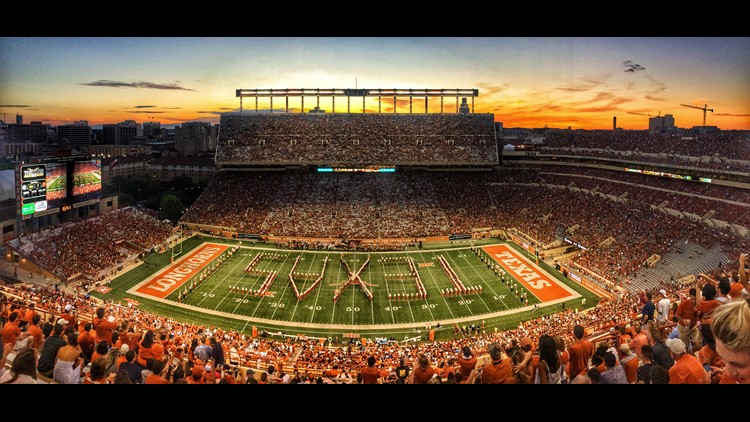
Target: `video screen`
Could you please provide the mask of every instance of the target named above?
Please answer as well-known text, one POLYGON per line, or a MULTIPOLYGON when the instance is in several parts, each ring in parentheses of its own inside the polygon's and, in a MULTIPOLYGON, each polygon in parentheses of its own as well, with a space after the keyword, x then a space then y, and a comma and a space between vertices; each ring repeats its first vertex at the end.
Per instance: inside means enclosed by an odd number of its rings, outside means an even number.
POLYGON ((67 167, 65 163, 46 164, 46 197, 48 205, 48 208, 58 208, 62 206, 67 196, 67 192, 66 173, 67 167))
POLYGON ((75 203, 95 199, 99 199, 101 194, 101 162, 98 160, 85 161, 75 162, 73 176, 73 197, 75 203))

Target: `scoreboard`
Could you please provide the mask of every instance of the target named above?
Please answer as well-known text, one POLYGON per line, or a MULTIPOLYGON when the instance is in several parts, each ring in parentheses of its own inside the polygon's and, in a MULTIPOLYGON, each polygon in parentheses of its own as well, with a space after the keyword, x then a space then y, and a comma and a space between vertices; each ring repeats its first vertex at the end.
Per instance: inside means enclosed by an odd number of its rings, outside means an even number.
POLYGON ((21 164, 16 168, 18 213, 24 219, 59 212, 64 212, 93 201, 99 199, 101 194, 101 160, 93 160, 88 157, 61 157, 46 159, 41 162, 32 164, 21 164))

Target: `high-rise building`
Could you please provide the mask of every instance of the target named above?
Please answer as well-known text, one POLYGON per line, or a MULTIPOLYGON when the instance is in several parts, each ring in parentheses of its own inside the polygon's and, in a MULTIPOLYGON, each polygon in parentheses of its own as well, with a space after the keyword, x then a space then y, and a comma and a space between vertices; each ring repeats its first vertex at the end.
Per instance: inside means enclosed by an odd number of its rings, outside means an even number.
POLYGON ((107 124, 103 125, 103 144, 124 145, 129 145, 136 138, 138 130, 138 126, 134 120, 127 120, 117 124, 107 124))
POLYGON ((663 116, 657 116, 649 118, 649 133, 654 134, 658 134, 662 133, 671 132, 676 129, 673 115, 667 114, 663 116))
POLYGON ((48 125, 37 122, 31 122, 31 124, 15 124, 7 125, 6 132, 7 130, 6 137, 8 143, 21 143, 25 142, 38 143, 46 143, 48 139, 47 129, 48 131, 48 125))
POLYGON ((87 151, 91 143, 91 129, 86 121, 81 121, 71 124, 57 126, 57 139, 59 144, 72 148, 76 148, 81 151, 87 151))
POLYGON ((145 138, 153 138, 161 136, 161 131, 160 122, 143 122, 142 126, 143 128, 143 132, 142 136, 145 138))
POLYGON ((218 126, 203 122, 189 122, 183 124, 179 127, 175 127, 175 149, 184 157, 195 157, 199 152, 203 152, 215 150, 218 126))
POLYGON ((18 114, 16 116, 16 124, 19 125, 23 124, 23 116, 18 114))

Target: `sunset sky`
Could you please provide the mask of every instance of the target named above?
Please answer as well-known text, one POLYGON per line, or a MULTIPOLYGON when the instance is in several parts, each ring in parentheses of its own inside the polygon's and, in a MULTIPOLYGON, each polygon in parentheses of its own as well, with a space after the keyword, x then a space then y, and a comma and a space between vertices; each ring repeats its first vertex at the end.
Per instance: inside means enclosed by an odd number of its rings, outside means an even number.
MULTIPOLYGON (((172 125, 195 120, 218 122, 220 113, 239 108, 236 88, 355 88, 355 77, 359 88, 479 88, 476 112, 490 112, 507 127, 567 127, 591 129, 611 128, 612 116, 617 116, 619 128, 647 129, 649 117, 627 113, 673 114, 678 127, 701 125, 703 112, 683 107, 679 104, 707 105, 716 111, 708 114, 707 123, 725 129, 750 129, 750 38, 269 38, 0 38, 0 114, 7 113, 7 121, 14 121, 16 113, 24 115, 24 122, 40 120, 54 125, 87 119, 92 126, 132 119, 172 125)), ((424 98, 415 98, 414 112, 424 112, 424 98)), ((346 99, 336 98, 336 111, 345 111, 346 99)), ((377 99, 367 101, 367 110, 377 112, 377 99)), ((361 111, 361 98, 352 100, 352 111, 361 111)), ((305 97, 305 109, 315 106, 315 97, 305 97)), ((439 99, 430 101, 430 112, 439 111, 439 99)), ((383 111, 393 111, 391 99, 383 101, 383 111)), ((330 98, 321 99, 321 108, 330 111, 330 98)), ((408 101, 399 103, 398 112, 408 112, 408 101)), ((446 100, 446 110, 454 110, 455 100, 446 100)), ((289 106, 298 110, 299 98, 293 98, 289 106)), ((283 99, 275 100, 275 109, 284 105, 283 99)), ((261 108, 268 108, 268 99, 262 99, 261 108)), ((254 109, 254 101, 248 100, 245 105, 254 109)))

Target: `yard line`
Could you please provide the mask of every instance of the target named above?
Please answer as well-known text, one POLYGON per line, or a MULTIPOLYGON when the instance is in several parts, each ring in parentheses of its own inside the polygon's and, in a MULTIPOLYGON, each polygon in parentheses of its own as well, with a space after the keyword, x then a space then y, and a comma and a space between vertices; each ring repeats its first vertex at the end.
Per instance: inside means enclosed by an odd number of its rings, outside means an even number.
MULTIPOLYGON (((265 294, 260 300, 253 311, 251 317, 254 317, 256 312, 260 305, 266 297, 265 294)), ((289 253, 288 252, 284 260, 281 265, 282 269, 286 262, 289 257, 289 253)), ((262 275, 259 279, 260 279, 264 278, 263 277, 262 275)), ((268 265, 272 262, 274 261, 270 261, 268 265)), ((265 267, 268 268, 268 266, 265 267)))
MULTIPOLYGON (((353 292, 352 295, 352 305, 351 309, 352 319, 352 325, 354 325, 354 320, 355 310, 354 312, 355 306, 355 295, 354 290, 355 289, 351 288, 349 290, 353 292)), ((352 266, 356 269, 353 269, 354 273, 357 273, 359 269, 357 267, 359 260, 357 255, 355 255, 354 265, 352 266)))
MULTIPOLYGON (((481 296, 482 295, 476 295, 483 303, 488 311, 489 312, 491 313, 492 311, 481 296)), ((457 267, 459 272, 464 276, 463 278, 464 280, 468 280, 468 279, 460 268, 456 264, 456 268, 457 267)), ((445 254, 447 255, 449 260, 455 263, 451 257, 450 254, 445 254)), ((480 275, 472 265, 472 267, 479 276, 481 281, 481 273, 480 275)))
MULTIPOLYGON (((440 289, 438 284, 435 279, 434 275, 428 270, 428 272, 436 288, 436 294, 440 292, 440 289)), ((455 319, 455 315, 453 314, 447 301, 444 296, 441 295, 446 305, 446 307, 449 311, 452 319, 455 319)), ((423 252, 419 252, 420 258, 420 259, 424 261, 423 252)))
MULTIPOLYGON (((316 311, 318 300, 320 293, 323 288, 325 282, 325 278, 324 276, 324 280, 322 280, 320 285, 318 286, 317 291, 315 302, 313 306, 312 313, 310 321, 311 322, 313 321, 314 315, 316 311)), ((329 256, 330 255, 327 255, 328 259, 328 262, 332 262, 329 256)), ((339 272, 340 270, 340 265, 339 267, 339 272)), ((335 308, 335 304, 334 302, 334 306, 335 308)))
MULTIPOLYGON (((374 288, 373 291, 373 300, 370 300, 371 306, 371 314, 372 324, 375 324, 374 313, 374 288)), ((373 265, 368 265, 367 271, 368 273, 368 280, 372 280, 372 274, 371 269, 373 265)))
MULTIPOLYGON (((386 284, 386 288, 387 292, 386 293, 390 295, 389 285, 387 280, 385 278, 386 269, 385 268, 385 262, 381 260, 381 264, 383 268, 383 272, 384 278, 386 284)), ((389 308, 391 315, 392 319, 392 323, 395 323, 395 319, 393 313, 392 307, 392 303, 390 297, 388 299, 389 304, 389 308)), ((381 257, 382 259, 382 254, 381 257)))
MULTIPOLYGON (((411 310, 410 300, 406 299, 405 302, 406 302, 408 307, 409 307, 410 313, 412 317, 412 323, 416 322, 414 315, 412 308, 411 310)), ((407 293, 407 289, 405 283, 403 279, 401 279, 400 282, 405 295, 410 293, 407 293)), ((398 266, 396 271, 399 271, 398 266)))
POLYGON ((205 296, 203 298, 196 306, 199 306, 209 297, 208 294, 213 293, 224 281, 229 275, 233 273, 236 268, 244 261, 240 260, 232 269, 231 271, 226 274, 222 280, 218 282, 216 286, 205 296))
MULTIPOLYGON (((496 293, 492 287, 490 283, 485 282, 484 284, 490 289, 495 297, 496 297, 502 302, 506 309, 511 309, 504 301, 501 297, 502 295, 496 293)), ((464 254, 465 255, 463 259, 469 262, 468 255, 464 254)), ((477 274, 481 276, 474 266, 472 266, 472 267, 477 274)), ((499 281, 496 275, 493 281, 499 281)), ((474 256, 481 261, 481 260, 478 256, 474 255, 472 256, 474 256)), ((493 274, 494 276, 494 272, 493 270, 493 274)))
MULTIPOLYGON (((290 322, 294 320, 294 316, 300 302, 301 301, 297 300, 292 314, 290 318, 290 322)), ((309 273, 311 272, 315 261, 311 259, 310 262, 310 266, 306 272, 309 273)), ((305 280, 303 284, 301 290, 302 288, 301 292, 305 292, 305 287, 308 281, 309 280, 305 280)), ((288 275, 287 273, 287 285, 289 284, 288 275)), ((298 287, 299 291, 300 287, 298 287)), ((297 299, 296 296, 295 299, 297 299)))
MULTIPOLYGON (((338 270, 336 279, 336 283, 338 283, 338 281, 340 278, 341 268, 342 266, 340 262, 337 262, 338 266, 338 270)), ((334 320, 335 313, 336 301, 333 302, 333 307, 331 320, 331 324, 333 324, 334 320)), ((317 296, 316 298, 316 305, 317 303, 317 296)))
MULTIPOLYGON (((434 315, 431 310, 430 305, 426 297, 424 300, 424 301, 427 306, 427 310, 429 311, 431 318, 433 321, 435 320, 434 315)), ((415 269, 418 273, 418 266, 415 262, 415 269)), ((415 287, 416 289, 416 286, 415 287)))

